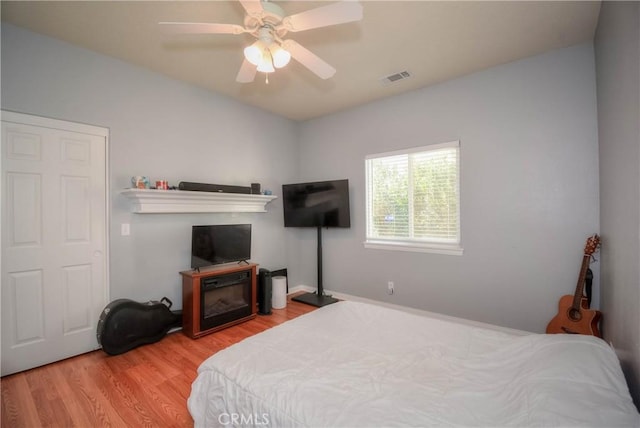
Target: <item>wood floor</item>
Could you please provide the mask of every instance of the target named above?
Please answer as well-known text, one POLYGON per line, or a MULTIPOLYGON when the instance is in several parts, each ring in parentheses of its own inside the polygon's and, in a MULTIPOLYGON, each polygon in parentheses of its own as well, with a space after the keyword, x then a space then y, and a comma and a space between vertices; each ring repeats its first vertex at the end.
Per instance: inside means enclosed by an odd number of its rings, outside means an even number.
POLYGON ((315 309, 311 306, 289 301, 285 309, 273 310, 271 316, 259 316, 249 321, 194 340, 190 339, 179 331, 168 335, 159 342, 141 347, 117 356, 109 356, 102 351, 96 351, 38 368, 4 377, 0 380, 2 397, 1 427, 189 427, 194 425, 186 406, 186 402, 199 365, 212 354, 236 342, 315 309))

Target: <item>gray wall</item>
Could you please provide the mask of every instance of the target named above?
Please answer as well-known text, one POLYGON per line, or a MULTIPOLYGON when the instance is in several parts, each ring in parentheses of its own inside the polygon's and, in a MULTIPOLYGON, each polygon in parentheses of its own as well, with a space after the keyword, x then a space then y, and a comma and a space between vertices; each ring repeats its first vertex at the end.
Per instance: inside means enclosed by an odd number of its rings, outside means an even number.
POLYGON ((270 203, 266 214, 133 215, 118 191, 128 186, 131 175, 145 175, 174 182, 185 180, 238 184, 256 181, 280 194, 280 184, 300 180, 347 178, 351 179, 352 229, 324 230, 325 285, 327 289, 530 331, 542 331, 555 312, 559 295, 573 293, 585 238, 599 229, 594 48, 589 44, 551 52, 348 111, 299 124, 121 62, 8 25, 2 25, 2 108, 104 126, 111 129, 111 298, 126 297, 141 300, 165 296, 180 301, 178 271, 188 268, 190 225, 206 223, 250 222, 254 224, 254 260, 269 268, 289 267, 291 284, 316 285, 315 230, 283 229, 281 200, 270 203), (460 138, 462 151, 462 241, 465 255, 457 256, 364 249, 364 158, 366 154, 447 141, 460 138), (132 223, 132 236, 120 237, 121 223, 132 223), (396 282, 396 293, 390 297, 385 292, 388 279, 396 282))
POLYGON ((2 28, 2 93, 1 104, 3 109, 102 126, 110 129, 110 175, 111 197, 110 248, 110 299, 125 297, 141 301, 169 297, 177 308, 181 308, 181 281, 178 272, 190 268, 191 225, 198 224, 253 223, 252 259, 269 268, 287 267, 289 243, 296 237, 282 226, 282 203, 277 199, 267 206, 268 213, 240 214, 132 214, 128 202, 119 192, 130 185, 130 176, 144 175, 153 179, 166 179, 172 184, 182 181, 245 185, 258 181, 266 188, 275 190, 297 174, 297 140, 295 123, 229 99, 110 58, 3 23, 2 28), (120 236, 121 223, 131 223, 131 236, 120 236))
POLYGON ((597 80, 599 144, 600 148, 600 172, 602 252, 602 309, 604 313, 603 326, 605 338, 616 348, 637 406, 640 407, 640 191, 640 4, 636 2, 603 2, 595 40, 597 80))
MULTIPOLYGON (((597 112, 593 45, 585 44, 544 54, 347 111, 303 123, 301 127, 300 165, 304 165, 302 180, 345 178, 350 179, 352 229, 327 230, 324 234, 324 285, 326 289, 373 299, 536 332, 544 332, 547 322, 556 314, 559 296, 574 293, 586 238, 599 229, 597 112), (443 142, 461 140, 461 230, 464 255, 458 256, 365 249, 365 186, 364 157, 368 154, 443 142), (395 295, 385 294, 388 280, 395 281, 395 295)), ((308 231, 301 233, 300 258, 308 285, 315 285, 315 233, 308 231)), ((592 266, 597 275, 598 263, 592 266)))

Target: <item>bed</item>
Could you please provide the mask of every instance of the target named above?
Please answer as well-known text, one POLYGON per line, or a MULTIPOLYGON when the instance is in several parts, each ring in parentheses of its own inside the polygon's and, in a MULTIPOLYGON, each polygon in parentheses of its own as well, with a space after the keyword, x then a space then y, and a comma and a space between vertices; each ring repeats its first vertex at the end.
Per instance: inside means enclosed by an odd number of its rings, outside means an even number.
POLYGON ((590 336, 521 334, 409 313, 366 303, 343 301, 314 311, 249 338, 215 354, 202 363, 187 402, 196 427, 235 426, 312 427, 437 426, 621 426, 640 427, 640 416, 632 402, 616 355, 604 341, 590 336))

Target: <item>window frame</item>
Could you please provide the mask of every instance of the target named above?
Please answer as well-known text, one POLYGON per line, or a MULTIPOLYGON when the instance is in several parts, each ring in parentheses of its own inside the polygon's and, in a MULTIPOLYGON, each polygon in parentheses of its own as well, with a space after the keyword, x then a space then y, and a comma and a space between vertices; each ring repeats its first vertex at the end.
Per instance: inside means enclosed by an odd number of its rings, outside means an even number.
MULTIPOLYGON (((461 167, 460 140, 448 142, 367 155, 365 157, 365 227, 365 236, 364 247, 370 249, 432 253, 452 255, 463 255, 461 228, 461 219, 460 215, 461 197, 460 191, 461 167), (411 239, 393 238, 373 238, 369 237, 371 218, 370 208, 371 204, 371 181, 370 160, 401 155, 407 155, 438 150, 446 148, 456 148, 456 164, 457 168, 456 175, 456 189, 458 197, 457 210, 457 242, 440 242, 436 239, 425 241, 419 241, 411 239)), ((412 221, 413 204, 409 204, 408 209, 410 213, 409 218, 410 228, 413 228, 412 221)), ((410 200, 413 200, 413 185, 408 188, 410 200)), ((408 164, 408 173, 411 174, 411 168, 408 164)), ((408 162, 411 163, 411 155, 408 162)))

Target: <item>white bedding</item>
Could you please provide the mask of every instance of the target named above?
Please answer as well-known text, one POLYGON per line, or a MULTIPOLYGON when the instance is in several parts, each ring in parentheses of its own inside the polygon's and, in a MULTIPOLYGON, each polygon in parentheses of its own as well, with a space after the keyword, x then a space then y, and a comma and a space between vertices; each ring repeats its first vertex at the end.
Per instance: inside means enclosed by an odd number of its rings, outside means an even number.
POLYGON ((631 400, 616 355, 604 341, 590 336, 564 335, 534 335, 520 336, 355 302, 340 302, 317 310, 256 335, 213 355, 200 366, 187 403, 196 427, 230 426, 315 427, 440 426, 617 426, 640 427, 640 417, 631 400))

